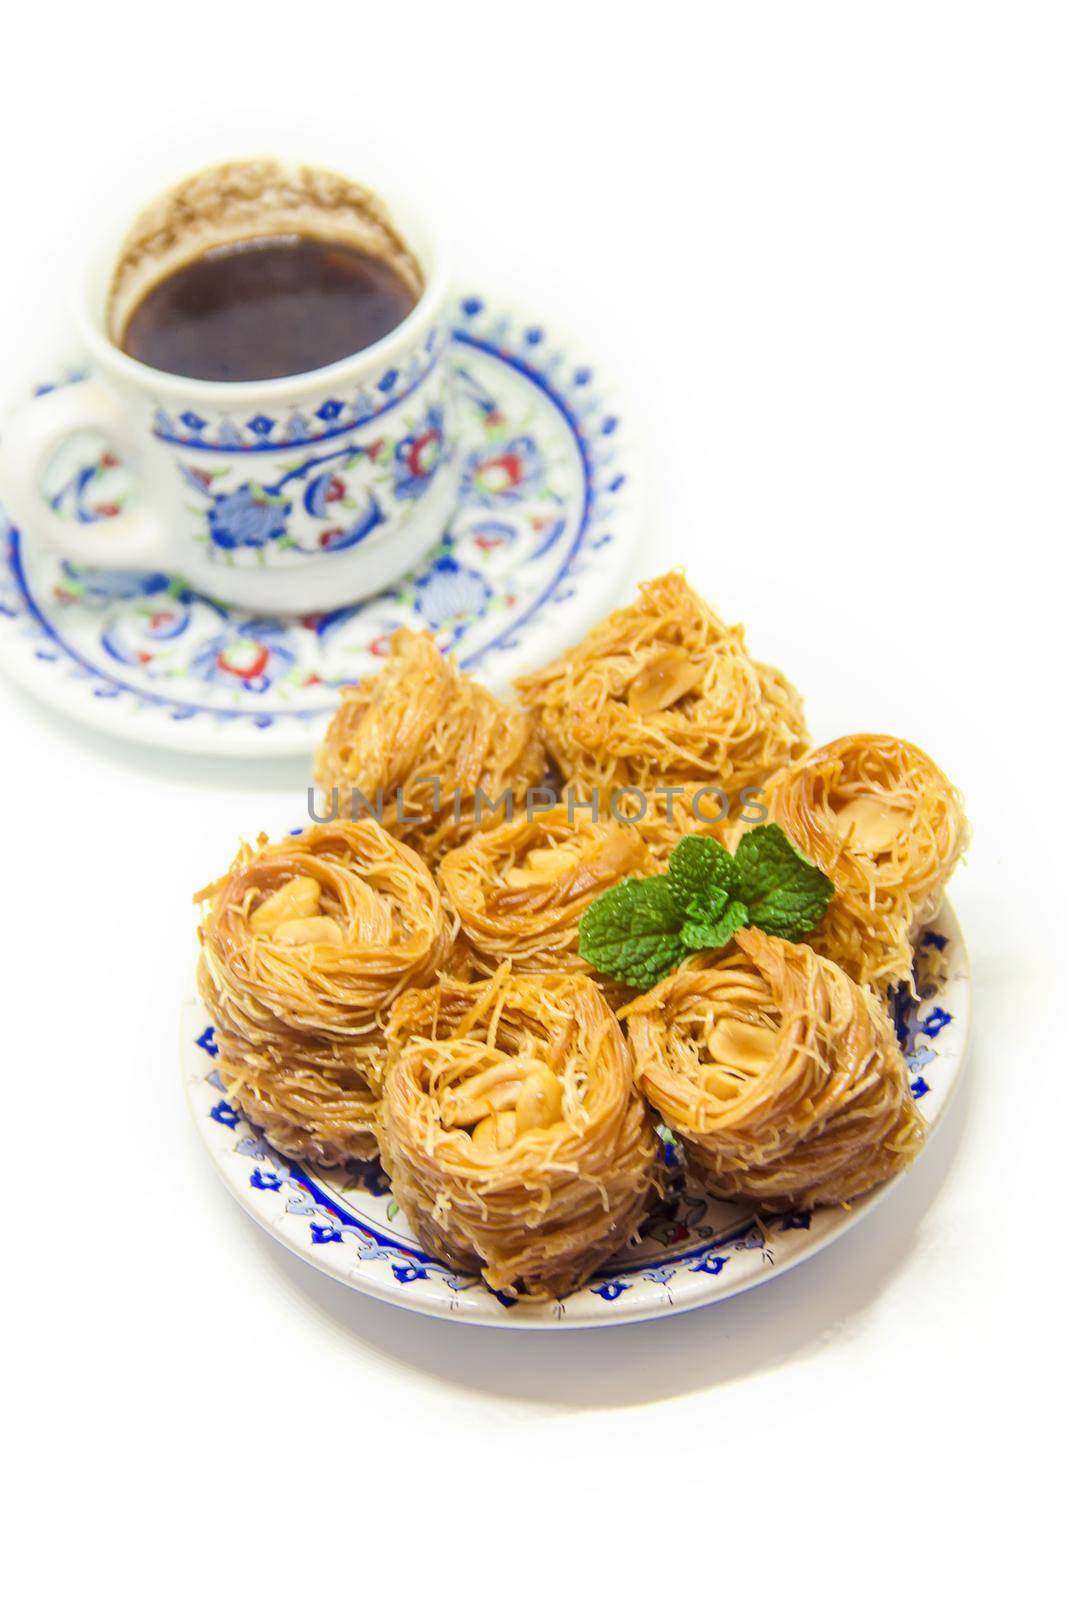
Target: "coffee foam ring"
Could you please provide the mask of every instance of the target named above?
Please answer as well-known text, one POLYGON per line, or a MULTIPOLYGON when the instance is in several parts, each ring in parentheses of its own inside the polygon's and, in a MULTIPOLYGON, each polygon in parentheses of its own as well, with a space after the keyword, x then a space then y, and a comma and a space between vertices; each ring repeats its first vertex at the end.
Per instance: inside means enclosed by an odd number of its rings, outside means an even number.
POLYGON ((121 245, 107 300, 107 333, 118 344, 133 311, 156 284, 212 249, 264 237, 299 234, 337 240, 388 262, 417 298, 425 287, 422 268, 394 225, 383 202, 369 190, 325 169, 288 165, 268 158, 228 163, 205 170, 171 188, 138 214, 121 245))

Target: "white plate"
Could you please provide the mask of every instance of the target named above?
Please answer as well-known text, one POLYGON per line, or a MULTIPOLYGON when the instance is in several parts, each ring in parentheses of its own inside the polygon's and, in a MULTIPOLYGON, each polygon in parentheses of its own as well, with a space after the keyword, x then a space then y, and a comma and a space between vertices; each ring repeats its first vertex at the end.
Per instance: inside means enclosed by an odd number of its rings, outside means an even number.
MULTIPOLYGON (((374 1297, 433 1316, 501 1327, 578 1328, 665 1316, 720 1300, 766 1281, 826 1246, 863 1218, 906 1174, 892 1180, 850 1207, 757 1222, 751 1207, 715 1201, 679 1171, 667 1200, 655 1210, 639 1244, 620 1255, 578 1292, 562 1301, 533 1305, 515 1304, 489 1290, 480 1279, 459 1273, 425 1255, 393 1199, 377 1161, 343 1174, 302 1168, 281 1158, 228 1102, 214 1066, 212 1028, 200 1002, 192 998, 183 1009, 181 1029, 183 1074, 193 1117, 221 1178, 239 1203, 283 1245, 323 1272, 374 1297)), ((965 946, 954 914, 947 906, 921 937, 915 962, 919 1003, 897 1004, 896 1018, 913 1090, 931 1130, 940 1121, 962 1073, 969 1024, 970 978, 965 946)))
MULTIPOLYGON (((327 614, 294 620, 265 619, 206 600, 166 573, 105 573, 78 568, 21 537, 0 511, 0 667, 48 704, 100 730, 168 748, 226 755, 295 754, 314 748, 337 701, 337 688, 372 669, 397 626, 429 627, 460 664, 499 690, 582 637, 629 575, 639 527, 639 483, 633 436, 598 372, 569 341, 521 313, 470 295, 458 303, 452 349, 460 403, 460 447, 464 457, 459 506, 440 544, 404 582, 365 602, 327 614)), ((51 465, 46 491, 59 510, 84 523, 115 514, 129 485, 123 466, 89 435, 72 441, 51 465)), ((70 366, 57 381, 76 382, 86 373, 70 366)))

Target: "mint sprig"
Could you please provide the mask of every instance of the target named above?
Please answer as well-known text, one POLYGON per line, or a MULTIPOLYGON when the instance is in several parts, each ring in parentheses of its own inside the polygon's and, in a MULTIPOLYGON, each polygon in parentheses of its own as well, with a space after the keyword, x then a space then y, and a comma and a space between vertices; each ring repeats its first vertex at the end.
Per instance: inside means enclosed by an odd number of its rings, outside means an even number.
POLYGON ((665 876, 643 879, 626 879, 601 895, 589 907, 580 921, 579 952, 596 969, 642 990, 651 987, 681 962, 688 952, 681 936, 684 920, 680 918, 665 876))
POLYGON ((818 926, 835 892, 832 881, 794 847, 781 828, 772 822, 746 832, 733 856, 716 840, 694 835, 683 837, 672 852, 666 876, 626 880, 601 894, 586 911, 580 922, 579 951, 583 959, 600 972, 633 988, 648 989, 695 951, 723 947, 740 928, 751 925, 788 940, 798 940, 818 926))
POLYGON ((770 934, 794 941, 817 926, 829 906, 835 888, 829 877, 795 849, 785 833, 776 823, 758 826, 742 837, 733 858, 740 877, 739 896, 747 906, 751 924, 770 934))

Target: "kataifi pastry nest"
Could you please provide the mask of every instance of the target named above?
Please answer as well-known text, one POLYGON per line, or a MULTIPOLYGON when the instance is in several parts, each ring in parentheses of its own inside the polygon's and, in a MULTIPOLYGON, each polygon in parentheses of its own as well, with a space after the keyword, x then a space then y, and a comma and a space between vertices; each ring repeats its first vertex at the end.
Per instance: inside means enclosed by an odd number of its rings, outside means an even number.
POLYGON ((315 756, 315 776, 330 809, 335 789, 340 817, 370 811, 394 835, 405 840, 431 863, 481 827, 491 827, 504 813, 496 808, 510 796, 513 806, 520 807, 529 789, 541 782, 545 769, 544 749, 533 718, 516 703, 504 703, 442 656, 430 635, 401 629, 392 635, 390 659, 380 671, 343 692, 341 703, 315 756))
MULTIPOLYGON (((694 593, 680 572, 671 572, 642 585, 638 599, 595 625, 582 643, 542 670, 519 679, 515 685, 523 702, 536 712, 547 746, 565 779, 585 796, 599 789, 605 815, 613 794, 624 786, 649 796, 649 822, 664 833, 667 845, 701 824, 692 815, 692 798, 701 788, 720 789, 732 802, 806 749, 808 740, 801 699, 783 674, 749 657, 742 627, 729 627, 694 593), (674 803, 675 823, 664 830, 663 799, 651 799, 655 788, 684 789, 674 803)), ((705 815, 714 818, 718 803, 710 796, 701 803, 705 815)))
POLYGON ((681 1141, 711 1192, 722 1199, 749 1199, 766 1211, 782 1211, 846 1203, 908 1166, 922 1147, 924 1132, 889 1016, 880 1000, 806 945, 795 945, 751 928, 739 932, 730 954, 695 958, 624 1009, 640 1089, 681 1141))
POLYGON ((491 1289, 534 1300, 562 1296, 578 1287, 631 1237, 644 1214, 656 1171, 657 1145, 647 1108, 634 1088, 630 1054, 619 1024, 595 985, 582 975, 515 976, 504 965, 492 980, 472 985, 446 979, 433 988, 405 993, 394 1005, 388 1028, 389 1058, 380 1116, 381 1153, 393 1191, 426 1248, 460 1270, 480 1271, 491 1289))
POLYGON ((915 745, 888 736, 859 734, 844 737, 814 751, 771 778, 761 801, 797 847, 833 880, 835 893, 825 918, 809 938, 813 948, 837 962, 853 979, 880 989, 911 980, 913 935, 938 912, 945 886, 968 842, 969 831, 960 795, 933 760, 915 745))
POLYGON ((591 970, 578 954, 579 920, 600 893, 630 875, 645 876, 654 870, 653 858, 638 828, 611 821, 594 821, 586 811, 562 805, 475 835, 440 861, 437 877, 447 903, 455 911, 478 968, 490 975, 503 960, 510 960, 514 972, 561 970, 589 974, 591 970))
POLYGON ((226 876, 199 893, 205 908, 200 933, 199 989, 215 1026, 220 1072, 232 1099, 284 1155, 329 1166, 374 1154, 378 1094, 384 1060, 383 1017, 393 999, 406 987, 431 984, 451 956, 452 928, 431 875, 419 857, 372 820, 321 824, 272 844, 261 838, 255 848, 244 846, 226 876))

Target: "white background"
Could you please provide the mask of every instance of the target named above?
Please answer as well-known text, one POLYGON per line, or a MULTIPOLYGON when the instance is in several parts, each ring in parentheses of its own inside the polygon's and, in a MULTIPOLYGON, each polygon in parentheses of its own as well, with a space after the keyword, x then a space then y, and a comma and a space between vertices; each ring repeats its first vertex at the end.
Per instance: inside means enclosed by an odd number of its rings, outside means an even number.
POLYGON ((5 1014, 6 1456, 15 1483, 17 1595, 188 1592, 463 1590, 922 1593, 982 1576, 1028 1596, 1050 1593, 1062 1526, 1062 1416, 1064 745, 1065 59, 1061 9, 1024 4, 762 5, 196 3, 11 7, 5 27, 0 135, 4 163, 0 351, 12 384, 63 331, 62 298, 94 234, 146 191, 216 155, 295 149, 404 184, 446 223, 463 277, 570 326, 617 376, 644 428, 652 479, 642 576, 674 563, 804 691, 817 739, 860 728, 898 732, 926 746, 967 793, 976 838, 952 892, 969 939, 977 998, 970 1075, 943 1129, 909 1181, 864 1225, 797 1273, 724 1305, 658 1324, 571 1335, 495 1333, 436 1324, 366 1301, 289 1258, 238 1211, 214 1178, 183 1108, 176 1057, 176 1009, 192 951, 190 893, 226 863, 238 836, 290 820, 306 768, 216 764, 141 752, 80 731, 0 683, 4 788, 5 1014))

